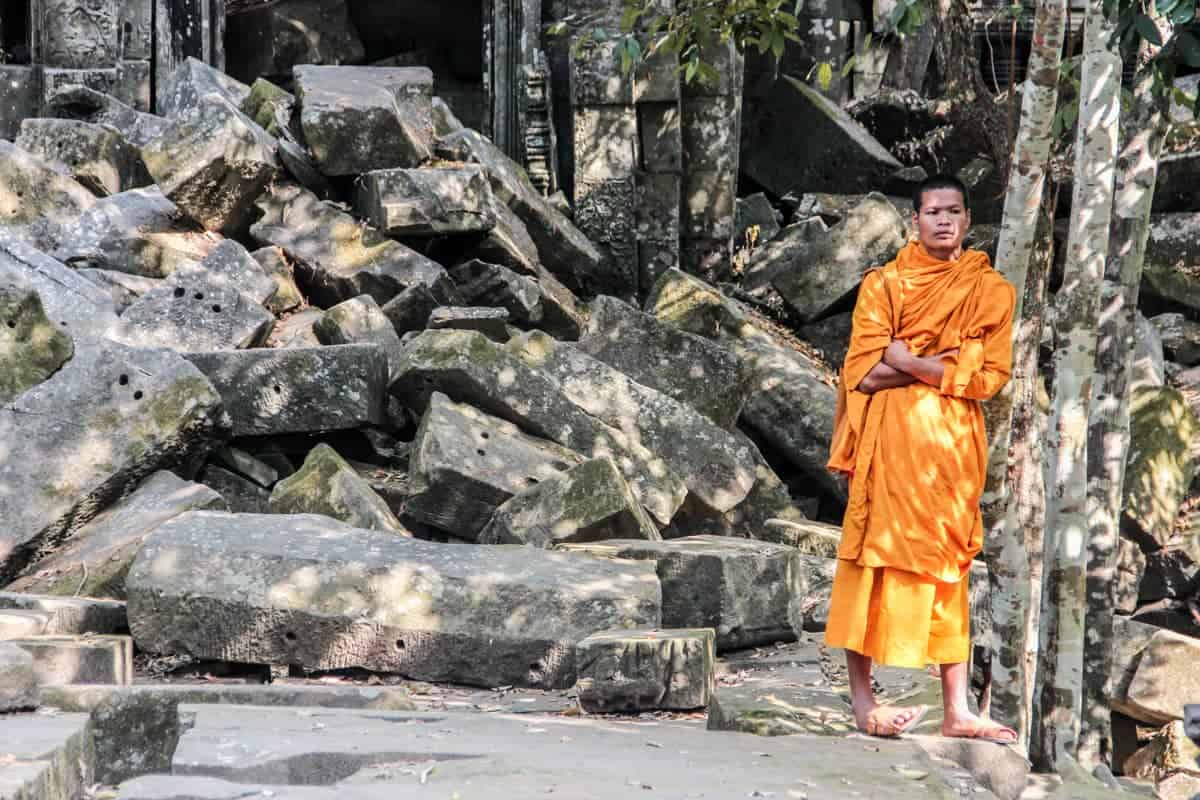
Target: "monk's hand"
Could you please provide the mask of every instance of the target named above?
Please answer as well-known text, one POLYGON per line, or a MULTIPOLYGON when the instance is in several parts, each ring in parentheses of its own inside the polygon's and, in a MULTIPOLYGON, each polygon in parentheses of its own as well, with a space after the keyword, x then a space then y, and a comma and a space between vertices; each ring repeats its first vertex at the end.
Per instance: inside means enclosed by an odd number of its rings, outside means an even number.
POLYGON ((904 372, 909 372, 906 367, 913 357, 909 350, 907 345, 901 340, 893 340, 889 345, 884 354, 883 359, 884 363, 896 370, 904 372))

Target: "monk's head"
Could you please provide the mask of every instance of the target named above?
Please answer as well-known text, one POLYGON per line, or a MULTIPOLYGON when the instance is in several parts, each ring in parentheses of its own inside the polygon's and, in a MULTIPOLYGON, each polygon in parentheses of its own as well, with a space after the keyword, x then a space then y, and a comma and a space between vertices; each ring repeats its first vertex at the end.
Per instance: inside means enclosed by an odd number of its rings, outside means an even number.
POLYGON ((917 233, 919 241, 931 256, 944 260, 952 260, 961 253, 962 244, 971 222, 967 189, 961 181, 951 175, 936 175, 921 182, 913 193, 913 226, 917 233))

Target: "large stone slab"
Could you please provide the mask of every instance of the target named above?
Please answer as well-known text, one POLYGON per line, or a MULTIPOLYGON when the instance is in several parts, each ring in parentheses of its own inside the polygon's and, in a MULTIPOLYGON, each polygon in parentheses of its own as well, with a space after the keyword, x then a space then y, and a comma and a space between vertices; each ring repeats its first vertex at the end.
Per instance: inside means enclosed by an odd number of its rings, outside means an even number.
POLYGON ((45 635, 13 639, 10 643, 21 648, 32 656, 34 673, 40 686, 79 684, 111 684, 126 685, 132 683, 133 667, 133 640, 127 636, 89 634, 84 636, 45 635))
POLYGON ((359 179, 355 205, 360 214, 378 229, 390 236, 423 236, 483 233, 495 226, 494 201, 486 173, 480 165, 454 165, 412 169, 387 169, 368 172, 359 179))
POLYGON ((456 306, 440 306, 431 313, 427 321, 427 328, 431 330, 453 330, 478 332, 497 342, 506 342, 509 337, 509 312, 503 308, 456 306))
POLYGON ((463 540, 476 540, 497 509, 516 494, 553 478, 583 461, 578 453, 553 442, 525 434, 512 423, 485 413, 469 405, 455 403, 438 391, 429 400, 411 450, 409 469, 410 484, 405 505, 405 514, 463 540))
POLYGON ((388 319, 397 334, 402 335, 407 332, 424 330, 433 311, 441 305, 427 285, 417 284, 402 291, 382 306, 381 310, 388 319))
POLYGON ((111 299, 118 315, 125 310, 143 294, 160 284, 162 279, 142 277, 103 269, 81 268, 74 271, 76 273, 107 292, 111 299))
POLYGON ((325 308, 362 294, 369 294, 382 306, 406 288, 421 284, 428 285, 442 300, 449 296, 449 279, 441 265, 362 224, 350 215, 296 185, 277 185, 259 200, 258 206, 265 214, 251 228, 251 234, 259 243, 280 246, 294 259, 296 276, 314 303, 325 308))
POLYGON ((523 544, 550 549, 560 543, 595 541, 616 538, 661 540, 658 530, 635 498, 615 464, 607 457, 587 461, 524 490, 501 505, 478 536, 483 544, 523 544))
POLYGON ((538 264, 530 275, 520 274, 504 266, 474 259, 452 267, 450 273, 464 302, 469 304, 506 308, 514 324, 523 327, 534 327, 544 330, 558 338, 569 340, 578 339, 585 319, 574 294, 538 264))
POLYGON ((402 673, 415 678, 496 686, 506 684, 562 688, 574 680, 573 645, 600 629, 659 625, 660 591, 653 570, 641 565, 519 548, 474 548, 437 544, 358 529, 318 516, 227 515, 210 512, 190 512, 164 524, 140 552, 128 579, 131 627, 140 647, 153 652, 173 651, 248 663, 293 663, 316 669, 356 667, 402 673))
POLYGON ((200 108, 206 95, 215 94, 225 99, 235 106, 240 107, 250 94, 250 87, 202 61, 193 57, 188 57, 173 70, 165 83, 156 93, 156 113, 168 118, 177 119, 200 108))
POLYGON ((322 443, 311 450, 300 469, 277 484, 271 493, 269 507, 272 514, 321 514, 347 523, 358 528, 392 532, 404 535, 411 535, 390 509, 387 504, 330 445, 322 443))
POLYGON ((730 350, 709 339, 689 333, 659 320, 613 297, 603 296, 591 301, 587 327, 580 339, 579 346, 585 353, 621 371, 637 382, 666 394, 679 402, 691 405, 718 425, 727 429, 733 428, 749 391, 748 376, 740 358, 730 350))
POLYGON ((11 404, 0 408, 0 439, 6 445, 0 457, 0 516, 6 523, 0 534, 0 581, 6 582, 32 561, 46 556, 132 485, 158 469, 185 464, 202 455, 226 434, 219 395, 200 371, 170 351, 131 348, 106 340, 82 338, 75 341, 75 356, 50 379, 18 396, 11 404))
POLYGON ((172 274, 169 283, 174 286, 185 286, 189 283, 206 283, 215 288, 240 292, 256 303, 270 307, 270 301, 279 289, 279 283, 268 271, 268 269, 235 240, 228 239, 221 242, 206 254, 198 265, 186 264, 172 274))
POLYGON ((0 643, 0 714, 35 708, 39 705, 39 693, 33 658, 29 653, 16 645, 6 641, 0 643))
POLYGON ((718 651, 796 639, 788 617, 788 605, 801 593, 799 553, 791 547, 758 541, 711 536, 693 536, 659 542, 627 540, 562 545, 560 549, 617 559, 649 560, 655 562, 663 590, 663 625, 668 628, 714 628, 718 651))
POLYGON ((617 463, 644 507, 662 523, 669 521, 687 493, 681 478, 658 456, 624 432, 607 425, 585 412, 545 372, 531 367, 479 333, 455 331, 426 331, 408 342, 401 370, 393 377, 391 392, 409 407, 422 413, 432 391, 440 391, 456 401, 466 402, 520 426, 524 430, 592 457, 608 455, 617 463))
POLYGON ((203 485, 183 480, 166 470, 155 473, 142 482, 133 493, 108 508, 84 526, 58 551, 28 567, 6 588, 10 591, 72 596, 125 598, 124 580, 137 550, 158 525, 188 510, 197 509, 225 510, 226 504, 220 495, 203 485))
POLYGON ((1197 238, 1196 225, 1200 212, 1184 212, 1152 215, 1148 236, 1141 285, 1141 291, 1146 299, 1165 303, 1168 307, 1181 305, 1191 309, 1200 309, 1200 282, 1196 278, 1195 264, 1200 263, 1200 242, 1197 238))
POLYGON ((74 120, 36 118, 23 120, 20 133, 15 142, 18 147, 67 172, 96 195, 103 196, 149 185, 151 181, 137 148, 130 144, 119 131, 106 126, 74 120))
POLYGON ((1154 633, 1142 651, 1132 678, 1124 694, 1124 699, 1114 706, 1123 713, 1141 721, 1161 726, 1182 718, 1185 704, 1194 701, 1200 692, 1200 675, 1194 667, 1200 657, 1200 640, 1166 630, 1160 630, 1154 633))
POLYGON ((48 96, 42 113, 47 116, 78 120, 111 127, 121 132, 133 146, 142 147, 161 134, 169 124, 167 120, 151 114, 140 112, 112 96, 79 84, 61 87, 48 96))
POLYGON ((275 317, 251 296, 221 283, 208 280, 204 273, 198 271, 185 275, 176 274, 164 284, 145 293, 122 314, 116 338, 131 345, 145 347, 161 347, 183 352, 197 352, 258 347, 265 342, 275 323, 275 317))
POLYGON ((381 423, 386 419, 387 362, 380 348, 370 343, 329 347, 307 347, 190 353, 185 356, 213 383, 233 421, 233 434, 239 436, 336 430, 381 423))
POLYGON ((84 714, 9 714, 0 716, 0 758, 6 766, 0 773, 0 797, 15 800, 58 800, 85 796, 94 783, 95 752, 88 716, 84 714))
POLYGON ((5 402, 45 380, 58 370, 74 352, 73 340, 48 319, 38 293, 24 273, 9 269, 0 260, 0 319, 4 319, 6 324, 0 329, 0 403, 5 402))
POLYGON ((715 634, 711 629, 671 630, 653 631, 618 631, 598 633, 580 642, 576 649, 578 680, 576 688, 581 706, 588 712, 637 711, 660 709, 676 709, 685 710, 706 707, 715 688, 715 634))
POLYGON ((1200 427, 1182 392, 1171 387, 1139 389, 1131 394, 1130 401, 1130 445, 1126 457, 1126 477, 1124 486, 1123 513, 1128 533, 1136 537, 1143 550, 1150 551, 1169 544, 1176 535, 1175 522, 1197 468, 1192 453, 1193 438, 1200 427))
POLYGON ((43 247, 52 240, 60 227, 71 223, 96 201, 94 195, 67 172, 61 172, 32 154, 5 140, 0 140, 0 183, 6 190, 0 198, 0 224, 25 236, 33 243, 43 247))
POLYGON ((297 96, 301 107, 300 120, 306 141, 322 172, 329 176, 355 175, 381 169, 418 166, 433 156, 432 90, 434 74, 424 67, 403 68, 302 65, 294 68, 297 96))
POLYGON ((34 612, 45 615, 45 624, 40 632, 50 635, 118 634, 128 632, 125 602, 77 597, 62 597, 5 591, 0 593, 0 610, 34 612))

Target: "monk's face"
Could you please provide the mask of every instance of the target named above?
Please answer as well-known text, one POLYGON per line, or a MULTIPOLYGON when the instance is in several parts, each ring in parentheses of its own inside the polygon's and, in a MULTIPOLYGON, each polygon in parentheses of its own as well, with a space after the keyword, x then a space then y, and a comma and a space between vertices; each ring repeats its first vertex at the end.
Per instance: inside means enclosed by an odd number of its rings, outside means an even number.
POLYGON ((922 195, 920 212, 914 214, 913 221, 920 242, 930 255, 943 260, 951 260, 960 254, 963 241, 970 224, 970 213, 965 206, 963 195, 955 188, 939 188, 925 191, 922 195))

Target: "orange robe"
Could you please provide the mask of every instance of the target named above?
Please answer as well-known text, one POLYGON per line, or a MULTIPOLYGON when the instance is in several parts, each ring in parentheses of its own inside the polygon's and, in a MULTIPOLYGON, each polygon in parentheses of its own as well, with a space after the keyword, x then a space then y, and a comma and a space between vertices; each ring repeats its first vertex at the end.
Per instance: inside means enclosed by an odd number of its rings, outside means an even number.
POLYGON ((826 638, 828 645, 856 650, 884 663, 905 666, 966 661, 969 650, 967 582, 971 560, 982 548, 982 523, 979 502, 986 476, 987 444, 981 400, 990 398, 1009 380, 1014 290, 980 251, 967 251, 955 261, 938 261, 915 242, 902 249, 896 260, 864 277, 853 317, 852 337, 840 379, 836 426, 828 467, 850 476, 850 492, 843 527, 826 638), (856 390, 894 338, 903 341, 914 355, 926 356, 957 348, 957 356, 947 356, 941 386, 918 383, 869 395, 856 390))

